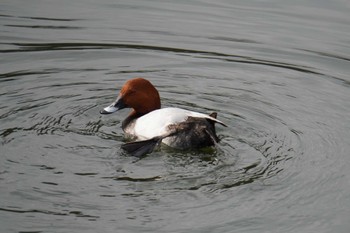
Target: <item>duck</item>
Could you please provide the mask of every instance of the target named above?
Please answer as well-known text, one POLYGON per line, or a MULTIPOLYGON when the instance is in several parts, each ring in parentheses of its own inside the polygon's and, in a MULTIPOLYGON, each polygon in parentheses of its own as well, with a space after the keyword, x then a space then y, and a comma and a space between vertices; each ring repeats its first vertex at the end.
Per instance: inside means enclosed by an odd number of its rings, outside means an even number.
POLYGON ((120 91, 118 96, 114 102, 100 111, 100 114, 110 114, 126 108, 131 108, 129 115, 122 122, 122 130, 128 135, 137 140, 123 144, 121 148, 136 157, 140 157, 152 152, 158 144, 163 143, 173 148, 182 150, 191 149, 196 149, 206 147, 214 146, 219 142, 219 138, 216 133, 215 126, 215 122, 226 127, 228 126, 217 118, 217 113, 206 114, 175 107, 169 107, 161 108, 161 102, 159 93, 153 84, 146 79, 137 77, 129 80, 125 82, 120 91))

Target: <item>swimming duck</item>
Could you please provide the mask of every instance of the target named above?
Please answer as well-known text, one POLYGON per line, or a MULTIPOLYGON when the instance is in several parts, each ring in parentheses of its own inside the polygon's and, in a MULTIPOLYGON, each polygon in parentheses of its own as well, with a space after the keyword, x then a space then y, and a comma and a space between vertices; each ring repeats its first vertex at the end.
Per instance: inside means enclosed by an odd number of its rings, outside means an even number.
POLYGON ((100 111, 101 114, 109 114, 125 108, 132 108, 131 112, 122 123, 122 128, 125 133, 135 137, 137 141, 123 144, 122 148, 131 154, 139 157, 151 152, 161 142, 173 148, 180 149, 198 148, 212 146, 219 141, 215 129, 215 123, 227 126, 221 121, 216 119, 217 115, 215 112, 209 115, 178 108, 171 107, 165 108, 161 108, 161 103, 159 94, 156 88, 148 80, 141 78, 134 78, 126 82, 123 86, 116 100, 112 104, 100 111))

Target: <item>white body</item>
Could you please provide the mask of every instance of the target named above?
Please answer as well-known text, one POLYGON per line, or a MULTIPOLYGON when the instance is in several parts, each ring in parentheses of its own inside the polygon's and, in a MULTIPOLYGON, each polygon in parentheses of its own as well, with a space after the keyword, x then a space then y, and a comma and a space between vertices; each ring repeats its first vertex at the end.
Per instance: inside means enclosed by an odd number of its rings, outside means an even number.
MULTIPOLYGON (((182 122, 187 120, 188 117, 206 118, 221 124, 225 125, 224 123, 208 115, 178 108, 174 108, 170 107, 171 108, 164 108, 153 111, 135 120, 135 124, 133 126, 126 128, 126 133, 136 136, 141 140, 150 139, 154 137, 161 136, 168 134, 168 126, 182 122)), ((163 142, 167 144, 165 139, 163 142)))

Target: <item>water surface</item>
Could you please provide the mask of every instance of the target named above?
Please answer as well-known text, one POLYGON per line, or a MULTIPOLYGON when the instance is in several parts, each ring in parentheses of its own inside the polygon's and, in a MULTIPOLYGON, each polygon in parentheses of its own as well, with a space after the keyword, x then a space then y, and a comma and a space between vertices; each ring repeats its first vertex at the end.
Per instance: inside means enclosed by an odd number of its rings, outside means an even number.
POLYGON ((346 1, 248 1, 110 1, 64 1, 12 0, 0 2, 0 228, 1 232, 348 232, 350 211, 349 158, 350 142, 350 55, 350 4, 346 1), (141 75, 150 80, 160 92, 163 106, 174 106, 205 113, 218 112, 218 117, 230 127, 216 126, 221 142, 210 150, 178 151, 163 147, 142 159, 131 157, 121 150, 120 145, 126 141, 120 124, 128 113, 128 109, 103 117, 98 111, 113 101, 125 80, 141 75))

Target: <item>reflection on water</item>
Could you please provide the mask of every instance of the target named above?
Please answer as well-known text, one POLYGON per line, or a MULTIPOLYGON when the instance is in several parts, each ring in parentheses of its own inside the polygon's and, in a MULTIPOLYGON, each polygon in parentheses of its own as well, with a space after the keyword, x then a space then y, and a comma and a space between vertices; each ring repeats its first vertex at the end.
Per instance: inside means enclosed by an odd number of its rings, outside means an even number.
POLYGON ((42 2, 33 0, 24 2, 8 1, 0 3, 1 32, 0 43, 0 188, 0 229, 5 232, 44 232, 48 231, 81 232, 142 232, 146 231, 169 232, 347 232, 349 211, 348 160, 350 115, 349 88, 349 4, 340 0, 330 2, 318 1, 288 3, 284 1, 216 2, 201 1, 151 2, 78 1, 42 2), (112 116, 101 116, 98 111, 113 99, 125 80, 141 75, 153 82, 160 92, 163 106, 174 106, 205 113, 216 111, 219 119, 228 124, 228 128, 217 127, 220 142, 216 147, 199 150, 179 151, 163 146, 143 159, 134 158, 119 149, 126 139, 121 129, 121 122, 129 112, 125 109, 112 116))

